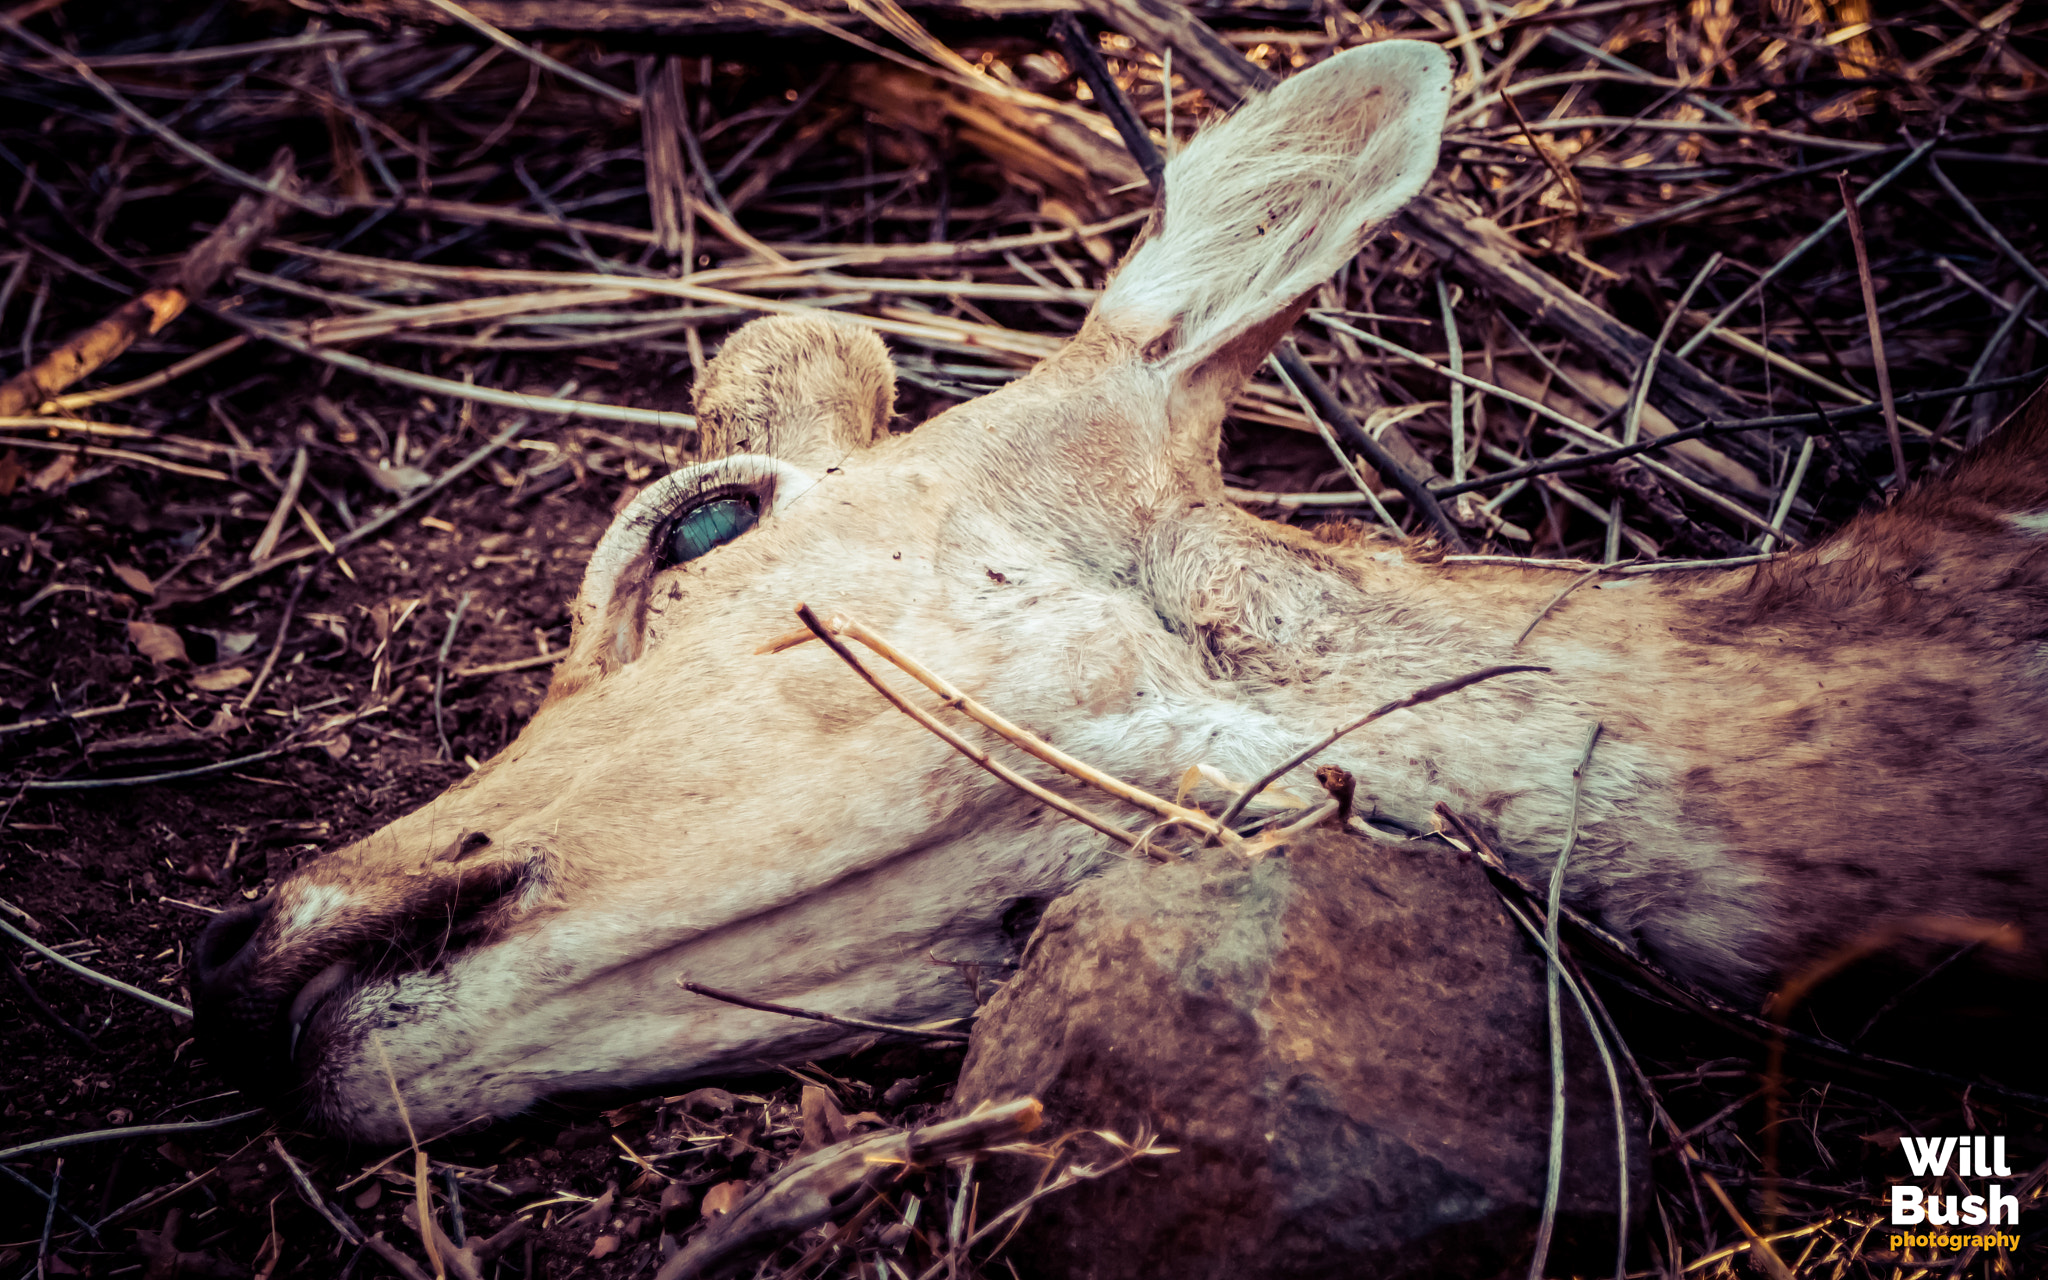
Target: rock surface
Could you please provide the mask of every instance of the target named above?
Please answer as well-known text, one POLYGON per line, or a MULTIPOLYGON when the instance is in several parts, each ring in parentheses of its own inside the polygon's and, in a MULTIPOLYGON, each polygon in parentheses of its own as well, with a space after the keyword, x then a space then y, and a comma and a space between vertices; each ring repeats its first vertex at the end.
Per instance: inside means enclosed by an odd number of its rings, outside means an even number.
MULTIPOLYGON (((1181 1151, 1041 1200, 1012 1250, 1025 1275, 1126 1280, 1137 1277, 1481 1277, 1525 1272, 1541 1201, 1548 1141, 1550 1080, 1541 964, 1478 867, 1441 843, 1384 844, 1328 833, 1249 866, 1217 850, 1183 863, 1125 863, 1053 905, 1027 949, 1021 972, 985 1007, 955 1095, 954 1111, 1030 1093, 1046 1105, 1045 1135, 1104 1127, 1128 1137, 1145 1127, 1181 1151)), ((1568 1122, 1566 1171, 1553 1266, 1581 1259, 1595 1272, 1612 1267, 1616 1186, 1612 1101, 1594 1049, 1567 995, 1568 1122)), ((1029 1191, 1040 1168, 1012 1157, 986 1167, 982 1218, 1029 1191)), ((1630 1110, 1633 1204, 1644 1205, 1643 1125, 1630 1110)))

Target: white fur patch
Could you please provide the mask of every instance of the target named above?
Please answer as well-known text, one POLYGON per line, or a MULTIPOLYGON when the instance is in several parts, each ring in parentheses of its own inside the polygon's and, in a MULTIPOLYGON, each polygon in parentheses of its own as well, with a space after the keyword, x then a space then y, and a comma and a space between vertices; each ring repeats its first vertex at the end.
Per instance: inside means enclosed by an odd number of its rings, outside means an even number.
POLYGON ((296 933, 310 929, 351 902, 351 896, 343 887, 327 884, 316 884, 307 887, 298 895, 285 925, 286 933, 296 933))
POLYGON ((2048 511, 2041 512, 2008 514, 2005 519, 2021 532, 2039 535, 2048 535, 2048 511))

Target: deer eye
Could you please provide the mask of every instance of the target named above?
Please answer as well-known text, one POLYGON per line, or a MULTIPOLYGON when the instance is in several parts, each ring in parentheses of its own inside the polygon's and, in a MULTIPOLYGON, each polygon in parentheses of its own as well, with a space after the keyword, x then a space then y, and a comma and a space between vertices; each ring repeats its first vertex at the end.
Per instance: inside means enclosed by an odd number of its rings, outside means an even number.
POLYGON ((694 560, 739 537, 759 521, 760 499, 754 494, 727 494, 698 501, 670 518, 655 541, 656 569, 663 569, 694 560))

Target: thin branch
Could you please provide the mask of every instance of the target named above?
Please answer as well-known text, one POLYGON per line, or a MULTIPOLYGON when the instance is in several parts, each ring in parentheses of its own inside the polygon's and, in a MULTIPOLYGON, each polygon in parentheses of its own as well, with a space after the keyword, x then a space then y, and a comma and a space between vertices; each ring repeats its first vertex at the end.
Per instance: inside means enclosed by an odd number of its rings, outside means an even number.
POLYGON ((938 695, 948 705, 1049 765, 1126 803, 1148 811, 1168 822, 1185 823, 1211 835, 1220 830, 1214 820, 1198 810, 1184 808, 1111 776, 1062 751, 1005 718, 934 673, 856 619, 836 614, 828 625, 830 630, 857 640, 938 695))
MULTIPOLYGON (((1660 358, 1671 336, 1694 296, 1718 268, 1724 256, 1716 250, 1688 286, 1678 302, 1667 315, 1643 364, 1627 402, 1624 416, 1622 442, 1624 446, 1638 443, 1640 436, 1641 415, 1655 379, 1660 358)), ((1619 545, 1622 528, 1622 497, 1618 492, 1611 501, 1605 560, 1611 564, 1620 560, 1619 545)))
POLYGON ((1679 221, 1713 206, 1789 181, 1826 171, 1839 171, 1846 165, 1861 163, 1895 154, 1906 149, 1903 145, 1895 145, 1885 150, 1852 157, 1835 156, 1811 164, 1764 174, 1661 210, 1638 219, 1591 231, 1583 238, 1590 242, 1679 221))
POLYGON ((231 479, 225 472, 187 465, 124 449, 69 442, 0 437, 0 448, 20 448, 93 457, 121 464, 138 466, 193 478, 222 482, 231 479))
POLYGON ((1382 476, 1408 499, 1413 510, 1423 515, 1452 552, 1465 553, 1468 549, 1455 525, 1439 505, 1431 489, 1404 469, 1380 444, 1369 435, 1303 359, 1291 339, 1283 343, 1275 354, 1280 364, 1310 398, 1319 412, 1348 447, 1357 450, 1382 476))
POLYGON ((1623 567, 1621 563, 1612 563, 1592 568, 1568 584, 1545 604, 1510 645, 1510 649, 1518 648, 1544 619, 1567 597, 1581 586, 1595 578, 1623 567))
POLYGON ((19 732, 101 717, 130 709, 141 709, 153 704, 135 701, 126 693, 120 702, 86 709, 71 713, 0 724, 0 737, 19 732))
POLYGON ((373 1252, 405 1280, 435 1280, 416 1261, 385 1239, 381 1233, 367 1234, 319 1192, 303 1169, 278 1140, 273 1139, 270 1145, 286 1166, 303 1198, 347 1243, 356 1244, 373 1252))
POLYGON ((36 36, 10 15, 0 11, 0 28, 74 73, 120 113, 185 156, 234 185, 275 198, 316 216, 329 217, 339 212, 339 206, 328 200, 305 196, 282 182, 273 184, 228 164, 190 141, 133 104, 77 56, 36 36))
MULTIPOLYGON (((1990 289, 1974 277, 1958 268, 1954 262, 1945 257, 1937 256, 1936 262, 1945 275, 2000 310, 2009 314, 2015 311, 2024 309, 2022 303, 2007 299, 1990 289)), ((2048 338, 2048 326, 2031 318, 2023 318, 2022 322, 2042 337, 2048 338)))
MULTIPOLYGON (((188 1020, 192 1018, 192 1011, 186 1007, 87 967, 46 946, 5 921, 0 919, 0 931, 47 959, 80 976, 188 1020)), ((0 1150, 0 1159, 6 1158, 11 1152, 0 1150)))
POLYGON ((1566 1086, 1563 1027, 1560 1005, 1559 920, 1565 870, 1578 836, 1585 773, 1604 726, 1596 721, 1589 734, 1580 761, 1573 770, 1569 817, 1564 842, 1552 868, 1548 888, 1544 937, 1546 953, 1546 1003, 1549 1031, 1549 1055, 1552 1080, 1552 1107, 1548 1162, 1544 1196, 1536 1242, 1528 1274, 1530 1280, 1541 1280, 1554 1229, 1563 1173, 1566 1114, 1566 1086))
MULTIPOLYGON (((532 419, 523 415, 513 419, 492 438, 434 480, 374 518, 366 521, 334 541, 333 555, 338 556, 361 541, 377 535, 410 512, 433 499, 524 432, 532 419)), ((208 598, 220 595, 286 564, 323 551, 318 546, 309 546, 275 556, 215 584, 208 592, 208 598)), ((564 395, 576 385, 573 381, 559 389, 557 395, 564 395)))
MULTIPOLYGON (((331 552, 320 561, 299 571, 280 613, 278 625, 273 642, 255 678, 239 704, 239 710, 246 712, 265 686, 281 654, 305 587, 316 577, 327 562, 335 558, 335 554, 331 552)), ((298 456, 303 460, 306 455, 302 448, 298 456)))
POLYGON ((642 105, 639 97, 569 66, 520 41, 451 0, 425 0, 428 4, 508 51, 542 69, 557 75, 631 111, 641 111, 642 105))
POLYGON ((0 1162, 11 1161, 73 1146, 141 1137, 146 1137, 206 1130, 223 1127, 265 1114, 262 1108, 256 1108, 209 1120, 136 1125, 62 1135, 0 1150, 0 1162))
POLYGON ((1052 31, 1070 63, 1087 84, 1097 103, 1108 117, 1126 148, 1156 193, 1163 186, 1165 162, 1127 96, 1110 74, 1095 42, 1072 14, 1062 13, 1052 18, 1052 31))
POLYGON ((690 1277, 733 1273, 735 1264, 774 1248, 865 1200, 889 1171, 936 1164, 1012 1144, 1041 1126, 1044 1108, 1036 1099, 1025 1097, 994 1105, 966 1116, 917 1129, 888 1131, 852 1137, 794 1160, 752 1189, 731 1213, 662 1264, 654 1280, 685 1280, 690 1277))
POLYGON ((1757 543, 1760 552, 1769 553, 1773 550, 1777 539, 1776 530, 1781 529, 1791 510, 1798 492, 1804 481, 1814 453, 1816 437, 1808 433, 1804 439, 1799 453, 1771 521, 1774 532, 1766 535, 1757 543))
MULTIPOLYGON (((1330 314, 1317 312, 1318 321, 1434 373, 1484 391, 1558 423, 1583 442, 1609 447, 1618 447, 1612 437, 1532 399, 1487 382, 1454 371, 1406 347, 1352 325, 1330 314)), ((1644 459, 1643 466, 1702 501, 1747 524, 1768 531, 1768 522, 1754 511, 1656 460, 1644 459)), ((1452 485, 1426 491, 1432 504, 1452 485)), ((1658 438, 1669 441, 1675 432, 1658 438)))
POLYGON ((1499 873, 1493 884, 1504 907, 1551 965, 1559 965, 1563 983, 1572 996, 1586 1024, 1607 1076, 1614 1113, 1617 1154, 1617 1247, 1616 1280, 1623 1280, 1629 1235, 1629 1126, 1613 1050, 1609 1046, 1609 1033, 1633 1067, 1634 1063, 1616 1029, 1604 1026, 1593 1005, 1597 997, 1561 949, 1553 949, 1546 927, 1538 927, 1512 898, 1501 880, 1507 879, 1505 867, 1468 824, 1446 806, 1439 804, 1436 809, 1472 846, 1488 869, 1499 873))
POLYGON ((557 650, 521 658, 457 669, 448 673, 450 678, 458 681, 500 674, 532 670, 553 666, 560 662, 567 650, 557 650))
POLYGON ((293 740, 271 748, 205 765, 154 774, 103 778, 69 779, 27 779, 15 784, 28 792, 69 792, 145 786, 206 776, 241 768, 281 756, 306 744, 293 740))
MULTIPOLYGON (((1838 210, 1817 229, 1762 272, 1732 300, 1719 311, 1676 352, 1677 358, 1686 359, 1716 330, 1774 280, 1779 277, 1810 250, 1823 241, 1846 220, 1847 210, 1838 210)), ((1895 179, 1909 170, 1931 151, 1936 140, 1930 139, 1918 146, 1895 166, 1878 177, 1854 199, 1858 206, 1866 204, 1895 179)))
POLYGON ((249 341, 248 335, 238 334, 143 377, 124 383, 89 391, 65 394, 46 401, 38 409, 44 411, 69 412, 122 399, 166 384, 239 349, 249 341))
POLYGON ((935 1031, 837 1015, 747 997, 679 977, 677 985, 691 992, 744 1008, 837 1025, 859 1030, 897 1035, 934 1042, 965 1043, 971 1038, 967 1032, 935 1031))
POLYGON ((1383 524, 1397 533, 1405 532, 1383 505, 1378 495, 1366 481, 1336 438, 1330 426, 1276 355, 1268 355, 1268 364, 1300 404, 1304 414, 1313 425, 1331 453, 1354 486, 1355 496, 1342 495, 1368 504, 1383 524))
POLYGON ((994 776, 1060 812, 1128 846, 1136 846, 1138 838, 1106 818, 1071 802, 1000 764, 924 711, 912 705, 874 675, 807 605, 798 606, 798 615, 813 634, 899 710, 994 776))
MULTIPOLYGON (((1473 478, 1461 484, 1440 486, 1431 491, 1440 499, 1466 492, 1500 486, 1522 479, 1559 472, 1581 470, 1673 446, 1686 441, 1722 435, 1787 427, 1809 428, 1882 415, 1882 406, 1876 402, 1827 412, 1777 415, 1756 419, 1705 422, 1630 445, 1617 446, 1568 458, 1555 458, 1473 478)), ((1943 401, 2015 387, 2036 385, 2048 372, 2048 366, 2017 375, 1895 397, 1895 405, 1904 406, 1943 401)))
POLYGON ((1895 466, 1892 488, 1894 492, 1902 490, 1908 482, 1907 463, 1903 448, 1884 346, 1874 279, 1871 270, 1858 204, 1850 192, 1846 171, 1837 176, 1862 293, 1874 368, 1885 425, 1895 466))
POLYGON ((452 750, 445 726, 443 704, 448 660, 463 618, 475 594, 474 590, 465 590, 450 617, 446 633, 437 653, 433 690, 433 718, 440 745, 440 758, 445 761, 453 759, 452 750))
POLYGON ((95 1225, 87 1221, 71 1210, 58 1203, 59 1183, 54 1179, 50 1192, 45 1192, 36 1182, 4 1164, 0 1162, 0 1172, 30 1191, 45 1202, 47 1208, 62 1213, 93 1239, 96 1244, 100 1242, 100 1235, 95 1225))
POLYGON ((2019 251, 1976 206, 1954 184, 1934 160, 1929 160, 1929 171, 1948 196, 1960 207, 1971 220, 2019 269, 2039 289, 2048 290, 2048 277, 2019 251))
MULTIPOLYGON (((1994 365, 2018 324, 2025 319, 2026 312, 2041 291, 2030 285, 2006 314, 1972 365, 1965 381, 1975 381, 1994 365)), ((1973 425, 1965 432, 1965 446, 1977 443, 1982 431, 1991 425, 1987 405, 1973 407, 1973 425), (1980 416, 1975 410, 1980 407, 1988 411, 1980 416)), ((1952 401, 1934 432, 1936 441, 1944 438, 1957 416, 1966 406, 1962 400, 1952 401)))
MULTIPOLYGON (((116 777, 76 779, 27 779, 9 785, 17 786, 22 792, 68 792, 122 788, 157 784, 211 775, 244 767, 280 756, 309 745, 311 739, 301 731, 295 731, 278 744, 257 752, 191 768, 154 774, 116 777)), ((372 706, 362 711, 338 716, 317 726, 314 732, 323 734, 388 711, 391 704, 386 703, 372 706)))
POLYGON ((696 429, 696 420, 692 415, 528 394, 478 386, 380 364, 347 353, 319 347, 271 327, 246 320, 229 312, 220 316, 255 335, 292 351, 375 379, 429 393, 535 412, 648 425, 676 431, 696 429))
POLYGON ((1346 735, 1398 710, 1421 705, 1495 677, 1524 672, 1549 672, 1548 666, 1522 664, 1492 666, 1434 684, 1383 704, 1355 720, 1334 729, 1321 739, 1274 767, 1243 790, 1217 820, 1218 825, 1226 829, 1259 793, 1290 771, 1303 764, 1346 735))

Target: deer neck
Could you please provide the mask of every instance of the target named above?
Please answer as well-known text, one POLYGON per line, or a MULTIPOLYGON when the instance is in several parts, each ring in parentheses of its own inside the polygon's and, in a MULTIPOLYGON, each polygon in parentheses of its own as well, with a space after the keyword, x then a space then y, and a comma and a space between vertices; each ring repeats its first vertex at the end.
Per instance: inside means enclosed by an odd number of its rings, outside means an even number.
POLYGON ((1180 666, 1159 660, 1125 716, 1110 716, 1098 731, 1101 748, 1128 775, 1171 790, 1189 766, 1201 762, 1246 781, 1380 704, 1492 664, 1539 663, 1550 671, 1491 680, 1423 706, 1397 711, 1337 742, 1277 784, 1303 800, 1315 797, 1314 767, 1333 763, 1355 775, 1357 813, 1391 833, 1440 829, 1436 806, 1444 804, 1487 834, 1517 871, 1546 878, 1573 825, 1579 833, 1565 881, 1571 898, 1681 968, 1734 978, 1756 973, 1767 923, 1755 909, 1759 875, 1726 854, 1717 835, 1688 820, 1680 800, 1689 759, 1653 729, 1673 675, 1645 647, 1663 613, 1683 608, 1684 592, 1644 578, 1616 591, 1583 591, 1520 645, 1521 633, 1569 578, 1557 573, 1447 570, 1418 560, 1414 547, 1388 539, 1332 547, 1198 499, 1182 518, 1155 524, 1142 589, 1159 621, 1179 640, 1180 666), (1573 775, 1595 722, 1605 725, 1598 756, 1575 802, 1573 775))

